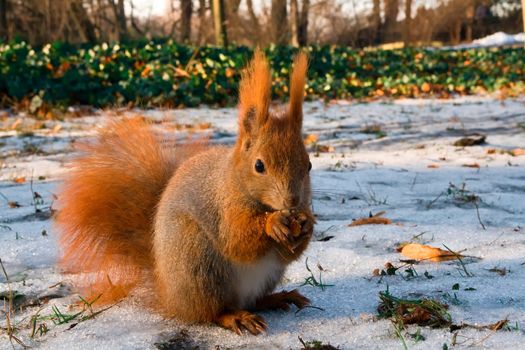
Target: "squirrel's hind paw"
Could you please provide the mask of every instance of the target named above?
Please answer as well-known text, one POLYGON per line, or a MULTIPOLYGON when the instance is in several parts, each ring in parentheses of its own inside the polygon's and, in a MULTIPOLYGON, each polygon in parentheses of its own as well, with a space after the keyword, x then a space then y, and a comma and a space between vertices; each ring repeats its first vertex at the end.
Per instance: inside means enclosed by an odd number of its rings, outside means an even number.
POLYGON ((241 336, 244 329, 254 335, 257 335, 265 331, 267 327, 267 325, 263 318, 255 314, 242 310, 237 311, 229 312, 221 314, 216 320, 215 323, 220 326, 224 328, 229 329, 241 336))
POLYGON ((310 300, 304 296, 296 289, 290 291, 284 291, 267 295, 258 300, 256 304, 256 310, 276 310, 280 309, 285 311, 289 310, 291 304, 295 305, 298 309, 302 309, 310 304, 310 300))

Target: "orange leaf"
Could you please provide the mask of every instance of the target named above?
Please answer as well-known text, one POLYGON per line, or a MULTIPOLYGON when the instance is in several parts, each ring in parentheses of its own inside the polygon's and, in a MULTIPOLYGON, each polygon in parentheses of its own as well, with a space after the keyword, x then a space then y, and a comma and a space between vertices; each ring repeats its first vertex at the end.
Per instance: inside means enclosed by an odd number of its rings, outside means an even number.
POLYGON ((512 156, 518 156, 525 155, 525 149, 519 148, 517 148, 515 149, 510 152, 512 156))
POLYGON ((148 76, 151 71, 151 68, 148 66, 147 66, 142 70, 141 74, 141 78, 142 76, 143 78, 148 76))
POLYGON ((305 145, 310 145, 316 143, 318 140, 318 136, 314 134, 310 134, 305 137, 304 142, 305 145))
POLYGON ((62 125, 60 124, 56 124, 51 131, 51 133, 57 133, 62 129, 62 125))
POLYGON ((411 259, 420 260, 429 260, 435 262, 445 261, 450 260, 458 259, 458 255, 460 257, 462 256, 442 249, 420 244, 416 243, 409 243, 402 247, 401 254, 411 259))
POLYGON ((428 166, 427 164, 427 168, 433 168, 433 169, 441 167, 437 164, 429 164, 428 166))
POLYGON ((25 177, 18 177, 12 180, 16 183, 25 183, 26 179, 25 177))
POLYGON ((421 85, 421 91, 425 93, 428 93, 431 89, 431 87, 429 83, 426 82, 421 85))
POLYGON ((178 67, 175 67, 175 76, 180 77, 190 77, 189 73, 185 70, 178 67))
POLYGON ((380 224, 385 225, 392 224, 392 222, 390 219, 382 217, 382 215, 386 212, 382 211, 372 216, 365 218, 359 218, 355 220, 350 224, 347 226, 351 227, 353 226, 368 225, 373 224, 377 225, 380 224))
POLYGON ((18 118, 11 126, 12 131, 13 130, 17 129, 18 126, 22 123, 22 119, 18 118))
POLYGON ((234 75, 235 71, 234 70, 230 68, 226 68, 225 72, 225 76, 228 78, 230 78, 234 75))

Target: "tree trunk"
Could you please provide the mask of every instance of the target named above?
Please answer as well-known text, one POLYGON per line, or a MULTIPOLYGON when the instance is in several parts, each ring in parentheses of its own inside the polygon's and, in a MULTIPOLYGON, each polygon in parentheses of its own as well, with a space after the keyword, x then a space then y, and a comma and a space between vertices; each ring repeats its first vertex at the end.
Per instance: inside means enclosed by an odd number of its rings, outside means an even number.
POLYGON ((224 14, 224 5, 223 0, 212 0, 213 15, 214 21, 215 37, 216 45, 224 47, 228 45, 226 26, 224 14))
POLYGON ((301 10, 299 16, 297 29, 298 43, 300 46, 304 46, 308 45, 308 21, 310 5, 310 0, 303 0, 301 10))
POLYGON ((373 7, 371 20, 371 24, 373 35, 373 39, 372 39, 374 44, 377 45, 380 43, 381 31, 381 10, 380 8, 381 0, 373 0, 373 7))
POLYGON ((297 28, 298 24, 298 7, 297 0, 290 0, 290 44, 293 46, 297 46, 299 45, 298 40, 298 32, 297 28))
POLYGON ((3 40, 8 41, 9 39, 8 27, 7 14, 7 0, 0 0, 0 40, 3 40))
POLYGON ((242 0, 228 0, 227 2, 228 12, 230 12, 232 14, 238 14, 239 9, 241 1, 242 0))
POLYGON ((253 4, 252 0, 247 0, 246 2, 249 16, 253 26, 259 33, 260 31, 260 25, 257 17, 253 8, 253 4))
POLYGON ((405 11, 404 32, 403 38, 404 42, 404 47, 408 47, 410 45, 411 41, 410 33, 411 25, 412 2, 412 1, 413 0, 405 0, 405 11))
POLYGON ((272 0, 271 5, 271 27, 272 39, 275 44, 280 45, 286 45, 288 42, 287 14, 287 4, 286 0, 272 0))
POLYGON ((385 13, 384 30, 383 35, 384 33, 383 41, 390 42, 396 40, 396 29, 397 19, 399 11, 399 0, 385 0, 385 13))
POLYGON ((203 44, 204 36, 205 36, 204 31, 206 16, 206 0, 199 0, 199 7, 198 11, 199 21, 198 33, 197 44, 199 46, 203 44))
MULTIPOLYGON (((523 26, 523 30, 525 33, 525 0, 523 0, 521 1, 522 7, 521 5, 522 9, 522 16, 523 26)), ((525 48, 525 44, 524 42, 524 46, 525 48)))
POLYGON ((115 0, 111 0, 111 4, 117 25, 118 36, 120 41, 128 39, 128 35, 126 19, 124 0, 117 0, 117 3, 115 3, 115 0))
POLYGON ((181 42, 188 42, 191 38, 191 28, 192 10, 193 12, 192 4, 192 0, 181 0, 181 42))
POLYGON ((475 17, 475 13, 476 5, 475 0, 469 0, 466 9, 465 18, 466 18, 465 39, 467 42, 471 42, 473 39, 473 26, 475 17))
POLYGON ((84 35, 88 42, 93 43, 97 42, 97 37, 95 32, 95 28, 85 8, 84 8, 82 0, 76 1, 71 1, 71 9, 74 15, 77 19, 82 30, 84 35))

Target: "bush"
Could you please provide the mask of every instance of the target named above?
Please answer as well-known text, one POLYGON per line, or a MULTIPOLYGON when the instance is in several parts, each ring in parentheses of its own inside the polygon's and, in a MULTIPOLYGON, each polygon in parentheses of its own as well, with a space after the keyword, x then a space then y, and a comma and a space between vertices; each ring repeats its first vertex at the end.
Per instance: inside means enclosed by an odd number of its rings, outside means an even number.
MULTIPOLYGON (((68 44, 54 43, 36 49, 21 41, 0 45, 0 103, 5 107, 25 101, 32 113, 42 105, 63 106, 85 104, 101 107, 129 104, 145 107, 162 107, 195 106, 201 104, 223 106, 235 104, 240 71, 252 55, 252 49, 241 46, 224 49, 213 47, 191 47, 164 40, 122 44, 86 46, 76 47, 68 44)), ((515 92, 523 92, 525 69, 523 48, 452 50, 430 50, 409 48, 400 50, 354 50, 346 47, 324 46, 312 46, 307 48, 310 53, 311 59, 307 89, 308 95, 329 99, 338 98, 364 98, 380 96, 405 96, 467 94, 504 89, 515 92)), ((271 47, 266 50, 273 69, 273 97, 286 99, 290 62, 297 49, 290 47, 271 47)))

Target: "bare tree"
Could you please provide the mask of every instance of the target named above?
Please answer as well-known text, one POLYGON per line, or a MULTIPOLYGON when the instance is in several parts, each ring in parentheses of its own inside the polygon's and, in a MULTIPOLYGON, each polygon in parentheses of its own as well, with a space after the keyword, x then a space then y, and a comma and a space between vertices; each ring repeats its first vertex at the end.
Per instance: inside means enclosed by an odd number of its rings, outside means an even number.
POLYGON ((246 0, 247 7, 248 11, 248 13, 252 26, 258 31, 260 31, 260 24, 258 19, 255 13, 253 6, 253 1, 251 0, 246 0))
POLYGON ((124 0, 113 0, 109 0, 113 10, 113 14, 115 18, 117 27, 119 40, 124 40, 128 38, 127 22, 126 17, 124 0))
POLYGON ((403 35, 404 45, 406 47, 411 43, 411 39, 410 35, 411 29, 411 22, 412 4, 412 0, 405 0, 405 14, 404 31, 403 35))
POLYGON ((198 10, 199 24, 198 29, 197 44, 200 45, 202 44, 205 36, 204 32, 206 19, 206 0, 199 0, 199 6, 198 10))
POLYGON ((385 0, 385 15, 383 37, 385 41, 391 41, 395 40, 396 36, 396 29, 397 19, 399 11, 399 0, 385 0))
MULTIPOLYGON (((523 30, 525 33, 525 0, 521 0, 522 16, 523 26, 523 30)), ((524 42, 524 46, 525 48, 525 44, 524 42)))
POLYGON ((9 40, 8 26, 7 15, 7 0, 0 0, 0 40, 9 40))
POLYGON ((373 36, 372 40, 374 44, 378 45, 380 41, 381 31, 381 10, 380 6, 381 4, 381 0, 373 0, 373 7, 372 14, 370 18, 370 24, 372 31, 372 36, 373 36))
POLYGON ((192 0, 180 0, 181 6, 181 42, 188 42, 191 38, 191 22, 193 9, 192 4, 192 0))
POLYGON ((214 20, 215 38, 216 45, 226 47, 228 44, 225 19, 224 12, 224 4, 223 0, 212 0, 212 7, 214 20))
POLYGON ((79 29, 83 32, 83 36, 88 42, 93 43, 97 42, 97 38, 94 25, 87 12, 83 4, 83 0, 73 0, 70 2, 71 6, 71 10, 73 17, 78 25, 79 29))
POLYGON ((294 46, 298 46, 299 45, 298 40, 298 16, 299 18, 298 5, 297 0, 290 0, 290 44, 294 46))
POLYGON ((303 0, 302 3, 301 10, 298 17, 297 33, 298 39, 298 44, 301 46, 306 46, 308 43, 308 29, 309 23, 308 21, 310 9, 310 0, 303 0))
POLYGON ((287 13, 287 4, 286 0, 272 0, 271 5, 271 27, 272 39, 274 43, 280 45, 284 45, 288 43, 287 13))

